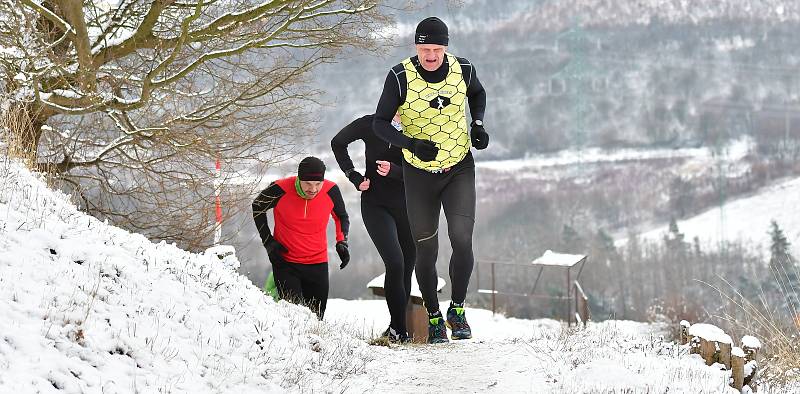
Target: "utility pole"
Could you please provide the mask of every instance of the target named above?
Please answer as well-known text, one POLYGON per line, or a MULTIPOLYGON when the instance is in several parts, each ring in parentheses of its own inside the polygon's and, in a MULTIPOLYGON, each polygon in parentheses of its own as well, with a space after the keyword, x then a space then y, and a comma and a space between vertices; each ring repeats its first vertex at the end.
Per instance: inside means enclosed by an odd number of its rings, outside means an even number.
POLYGON ((569 94, 572 105, 573 119, 571 136, 580 156, 587 143, 586 133, 587 99, 587 85, 591 85, 590 71, 587 65, 587 47, 591 45, 577 15, 573 21, 573 27, 556 37, 556 47, 560 48, 562 44, 558 41, 565 40, 564 46, 570 56, 570 61, 557 75, 562 75, 566 83, 565 93, 569 94))

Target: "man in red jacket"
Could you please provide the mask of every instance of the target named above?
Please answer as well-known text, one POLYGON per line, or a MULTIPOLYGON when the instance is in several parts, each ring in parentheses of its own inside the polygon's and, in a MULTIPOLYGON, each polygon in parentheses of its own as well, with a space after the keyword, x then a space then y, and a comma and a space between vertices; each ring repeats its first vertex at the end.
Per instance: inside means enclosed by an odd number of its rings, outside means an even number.
POLYGON ((280 297, 285 300, 304 303, 323 320, 327 301, 329 285, 328 273, 327 238, 326 229, 331 215, 336 225, 336 250, 341 262, 340 269, 344 268, 350 260, 348 245, 346 239, 349 229, 349 220, 339 188, 334 182, 324 179, 325 165, 320 159, 309 155, 300 162, 297 175, 272 182, 253 202, 252 207, 255 224, 273 267, 273 274, 280 297), (266 211, 274 208, 274 234, 270 231, 266 211))

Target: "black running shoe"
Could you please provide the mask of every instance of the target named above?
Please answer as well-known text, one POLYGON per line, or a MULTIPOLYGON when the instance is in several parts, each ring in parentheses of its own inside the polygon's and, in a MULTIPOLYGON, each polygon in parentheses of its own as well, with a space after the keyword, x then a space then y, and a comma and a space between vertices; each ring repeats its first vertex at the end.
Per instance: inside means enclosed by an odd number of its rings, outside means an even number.
POLYGON ((389 342, 396 343, 406 343, 411 342, 407 332, 399 332, 390 326, 383 332, 381 336, 387 338, 389 342))
POLYGON ((434 316, 429 315, 428 336, 427 342, 430 344, 443 343, 449 342, 447 335, 444 319, 440 311, 437 311, 434 316))
POLYGON ((448 308, 446 326, 451 329, 451 337, 453 340, 466 339, 472 338, 471 329, 466 320, 464 307, 460 307, 452 306, 448 308))

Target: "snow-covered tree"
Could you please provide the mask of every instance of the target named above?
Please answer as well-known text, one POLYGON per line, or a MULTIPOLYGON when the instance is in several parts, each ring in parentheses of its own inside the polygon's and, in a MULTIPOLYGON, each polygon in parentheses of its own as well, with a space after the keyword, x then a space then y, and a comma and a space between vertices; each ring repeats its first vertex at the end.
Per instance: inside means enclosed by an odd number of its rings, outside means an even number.
MULTIPOLYGON (((17 141, 35 156, 38 169, 51 172, 80 195, 88 211, 155 238, 180 240, 187 246, 199 246, 208 241, 215 159, 221 159, 229 171, 241 171, 243 175, 259 174, 264 166, 280 159, 310 131, 316 91, 307 84, 313 67, 332 61, 347 48, 376 49, 382 41, 381 32, 388 21, 377 1, 363 0, 80 0, 0 0, 0 66, 4 76, 0 91, 11 99, 2 106, 6 117, 12 115, 24 118, 10 123, 29 126, 17 131, 17 141)), ((225 180, 229 200, 249 195, 253 177, 225 180)))

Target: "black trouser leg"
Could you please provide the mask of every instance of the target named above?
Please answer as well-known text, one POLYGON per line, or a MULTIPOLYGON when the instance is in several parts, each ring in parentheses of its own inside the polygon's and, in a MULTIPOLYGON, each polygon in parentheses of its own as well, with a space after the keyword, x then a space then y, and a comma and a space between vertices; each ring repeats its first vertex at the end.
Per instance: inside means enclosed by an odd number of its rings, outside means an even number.
POLYGON ((474 264, 474 259, 472 243, 476 205, 475 176, 474 167, 462 167, 454 171, 447 185, 442 192, 442 203, 448 226, 448 233, 452 249, 452 253, 449 265, 449 270, 451 285, 451 293, 452 302, 461 304, 465 301, 469 282, 474 264))
POLYGON ((474 262, 472 246, 476 201, 474 160, 469 156, 445 173, 430 173, 404 163, 404 177, 407 205, 412 235, 416 243, 417 249, 416 275, 428 313, 439 311, 438 298, 436 293, 437 277, 435 266, 438 252, 438 234, 439 211, 443 206, 448 224, 448 232, 453 252, 449 267, 453 302, 460 303, 464 302, 474 262))
POLYGON ((416 275, 425 306, 429 313, 433 313, 439 310, 437 291, 437 282, 436 263, 438 252, 438 226, 441 204, 438 177, 443 174, 432 174, 416 168, 404 162, 404 177, 406 201, 409 221, 412 236, 416 244, 416 275))
POLYGON ((302 270, 301 282, 303 301, 312 311, 316 313, 319 319, 322 320, 326 309, 329 289, 328 263, 322 263, 320 264, 296 264, 301 272, 302 270))
POLYGON ((302 289, 300 279, 292 268, 290 264, 284 261, 276 261, 272 263, 274 279, 280 298, 289 302, 298 303, 302 300, 302 289))
POLYGON ((278 292, 281 298, 289 302, 307 306, 316 313, 319 319, 323 318, 327 302, 329 286, 327 263, 317 264, 302 264, 281 261, 272 263, 274 278, 278 292))
POLYGON ((411 242, 410 232, 405 214, 405 209, 393 209, 367 202, 362 200, 361 207, 362 215, 365 226, 384 263, 386 271, 384 287, 387 305, 391 319, 390 326, 399 332, 406 332, 405 309, 408 301, 410 289, 410 279, 414 264, 413 242, 411 242))

